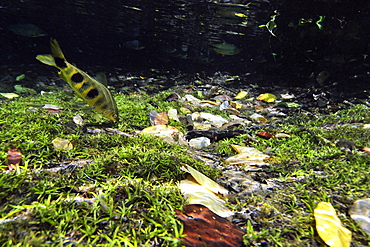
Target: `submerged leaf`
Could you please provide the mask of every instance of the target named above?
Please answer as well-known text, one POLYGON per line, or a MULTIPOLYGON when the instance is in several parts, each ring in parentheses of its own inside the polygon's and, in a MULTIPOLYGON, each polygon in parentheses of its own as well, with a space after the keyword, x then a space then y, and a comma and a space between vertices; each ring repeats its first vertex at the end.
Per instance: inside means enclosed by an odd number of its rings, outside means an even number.
POLYGON ((149 116, 150 114, 150 122, 153 126, 156 125, 164 125, 168 124, 168 117, 166 112, 164 111, 160 113, 154 110, 151 110, 149 116))
POLYGON ((337 216, 335 210, 331 204, 326 202, 320 202, 315 209, 314 212, 316 223, 317 232, 321 238, 327 245, 335 247, 349 247, 350 245, 352 232, 347 229, 343 226, 340 220, 337 216))
POLYGON ((257 97, 258 102, 259 101, 263 101, 269 103, 275 102, 277 98, 274 94, 268 93, 264 93, 266 94, 262 94, 257 97))
POLYGON ((228 217, 234 214, 225 206, 225 201, 220 198, 215 194, 201 185, 195 181, 191 179, 180 180, 179 187, 186 200, 190 204, 200 204, 206 206, 216 214, 222 217, 228 217))
POLYGON ((230 146, 240 154, 238 154, 230 157, 225 160, 225 162, 230 164, 233 165, 242 165, 246 171, 257 171, 262 170, 262 167, 267 166, 269 166, 269 163, 264 162, 265 159, 269 158, 269 156, 264 154, 256 149, 251 147, 247 147, 236 145, 232 145, 230 146))
POLYGON ((15 170, 17 166, 21 163, 22 159, 22 154, 17 148, 13 147, 11 147, 8 152, 7 161, 8 159, 8 170, 15 170))
POLYGON ((350 215, 352 219, 358 223, 360 227, 366 234, 370 236, 370 198, 365 198, 367 199, 362 199, 355 201, 349 212, 350 215))
POLYGON ((14 93, 0 93, 0 95, 1 95, 6 98, 11 99, 18 97, 19 97, 19 95, 14 93))
POLYGON ((216 194, 228 195, 228 190, 224 188, 218 184, 214 181, 195 169, 188 165, 184 164, 182 164, 181 167, 181 169, 187 172, 189 172, 196 181, 197 182, 204 187, 209 190, 216 194))
POLYGON ((25 74, 20 74, 22 75, 17 76, 15 80, 18 81, 19 81, 25 78, 25 74))
POLYGON ((248 92, 244 91, 241 91, 233 98, 238 99, 242 99, 248 95, 248 92))
POLYGON ((205 246, 236 247, 243 246, 243 238, 244 232, 229 221, 216 215, 205 206, 193 204, 183 206, 185 213, 183 213, 179 210, 175 210, 177 216, 184 225, 184 233, 186 236, 181 239, 186 247, 205 246))
POLYGON ((140 134, 153 135, 158 137, 168 142, 173 144, 186 145, 188 144, 184 137, 183 133, 174 127, 165 125, 157 125, 146 128, 140 132, 140 134))
POLYGON ((60 150, 71 150, 73 149, 73 145, 72 144, 69 140, 60 138, 57 138, 52 141, 52 142, 55 148, 55 149, 60 150))

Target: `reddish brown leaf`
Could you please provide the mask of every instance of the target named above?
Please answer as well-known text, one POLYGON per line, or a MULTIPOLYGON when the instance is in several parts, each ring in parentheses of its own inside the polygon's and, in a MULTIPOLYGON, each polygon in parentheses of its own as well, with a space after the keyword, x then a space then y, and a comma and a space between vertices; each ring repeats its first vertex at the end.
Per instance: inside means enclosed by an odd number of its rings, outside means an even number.
POLYGON ((190 204, 183 207, 185 214, 179 210, 175 210, 177 217, 184 223, 184 232, 182 232, 188 236, 181 238, 181 239, 187 247, 235 247, 244 246, 242 238, 244 232, 229 221, 215 214, 205 206, 197 204, 190 204))
POLYGON ((8 162, 8 170, 14 170, 16 166, 18 166, 20 163, 22 159, 22 155, 20 151, 16 148, 15 147, 11 147, 8 152, 8 158, 7 156, 8 162))
POLYGON ((267 132, 261 131, 257 133, 258 136, 262 138, 267 139, 273 138, 273 135, 267 132))
POLYGON ((172 94, 168 96, 168 97, 164 100, 169 102, 172 101, 179 100, 181 97, 176 93, 172 93, 172 94))

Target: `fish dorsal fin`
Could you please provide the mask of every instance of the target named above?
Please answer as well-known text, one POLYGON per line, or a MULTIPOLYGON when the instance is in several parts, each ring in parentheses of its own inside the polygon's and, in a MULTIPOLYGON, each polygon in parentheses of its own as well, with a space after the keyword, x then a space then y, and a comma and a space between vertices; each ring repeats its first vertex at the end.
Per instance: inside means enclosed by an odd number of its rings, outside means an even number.
POLYGON ((107 78, 105 73, 101 72, 100 72, 96 74, 96 80, 102 84, 107 87, 108 83, 107 82, 107 78))
POLYGON ((65 60, 64 54, 63 53, 58 43, 55 39, 50 39, 51 51, 51 53, 52 57, 56 58, 60 58, 64 60, 65 60))

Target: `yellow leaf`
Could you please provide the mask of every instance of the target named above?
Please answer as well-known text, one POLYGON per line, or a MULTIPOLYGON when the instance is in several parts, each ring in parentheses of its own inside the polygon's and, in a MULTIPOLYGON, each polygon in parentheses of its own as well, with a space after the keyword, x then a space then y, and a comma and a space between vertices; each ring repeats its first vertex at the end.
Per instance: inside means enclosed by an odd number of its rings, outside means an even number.
POLYGON ((235 108, 237 109, 241 109, 243 106, 243 105, 233 101, 230 101, 229 104, 235 108))
POLYGON ((11 99, 18 97, 19 97, 19 95, 14 93, 0 93, 0 95, 1 95, 6 98, 11 99))
POLYGON ((269 93, 264 93, 266 94, 262 94, 257 97, 257 100, 266 102, 271 103, 276 101, 277 97, 273 94, 269 93))
POLYGON ((233 214, 225 205, 225 201, 220 198, 210 191, 198 183, 188 179, 180 181, 179 187, 184 196, 189 204, 199 204, 203 205, 207 207, 216 214, 222 217, 227 217, 233 214))
POLYGON ((60 138, 57 138, 53 140, 52 143, 54 145, 55 149, 60 150, 71 150, 73 149, 73 145, 72 144, 69 140, 60 138))
POLYGON ((349 247, 350 245, 352 233, 347 229, 343 226, 340 220, 337 216, 335 210, 331 204, 326 202, 320 202, 314 210, 314 214, 316 222, 316 228, 319 235, 324 242, 328 245, 332 247, 349 247))
POLYGON ((197 182, 202 186, 216 194, 228 195, 228 190, 224 188, 215 182, 211 179, 206 176, 195 169, 186 164, 182 164, 181 169, 187 172, 189 172, 196 181, 197 182))
POLYGON ((249 93, 245 91, 241 91, 233 98, 237 99, 241 99, 247 96, 248 94, 249 93))

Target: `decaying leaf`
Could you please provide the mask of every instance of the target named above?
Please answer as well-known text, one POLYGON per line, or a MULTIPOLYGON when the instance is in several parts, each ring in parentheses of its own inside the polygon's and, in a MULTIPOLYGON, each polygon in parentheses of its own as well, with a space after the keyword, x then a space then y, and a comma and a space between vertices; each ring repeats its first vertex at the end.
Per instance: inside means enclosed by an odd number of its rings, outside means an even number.
POLYGON ((149 116, 150 114, 150 124, 151 122, 152 126, 157 125, 164 125, 168 124, 168 117, 166 112, 164 111, 160 113, 158 113, 154 110, 151 110, 149 116))
POLYGON ((257 131, 257 135, 262 138, 266 139, 270 139, 274 137, 273 135, 267 132, 263 131, 259 131, 258 133, 257 131))
POLYGON ((266 94, 262 94, 257 97, 258 102, 259 101, 263 101, 269 103, 275 102, 277 98, 274 94, 268 93, 264 93, 266 94))
POLYGON ((243 108, 243 105, 239 103, 234 101, 230 101, 229 104, 233 107, 237 109, 239 109, 243 108))
POLYGON ((175 144, 184 145, 188 145, 187 141, 184 138, 184 134, 174 127, 165 125, 157 125, 146 128, 140 132, 140 134, 153 135, 158 137, 170 143, 175 144))
POLYGON ((242 237, 244 232, 227 220, 215 214, 206 207, 198 204, 190 204, 183 207, 185 213, 183 213, 179 210, 175 210, 177 216, 184 225, 184 233, 186 237, 181 238, 185 246, 190 247, 209 247, 213 246, 226 247, 237 247, 244 246, 242 237))
POLYGON ((17 148, 13 147, 11 147, 8 152, 7 161, 8 159, 8 170, 15 170, 17 166, 21 163, 22 159, 22 154, 17 148))
POLYGON ((263 123, 267 123, 268 121, 265 117, 259 114, 255 113, 251 115, 250 118, 252 120, 256 122, 263 123))
POLYGON ((84 121, 82 117, 78 114, 73 117, 73 122, 77 125, 83 126, 84 125, 84 121))
POLYGON ((256 149, 251 147, 247 147, 236 145, 231 145, 231 146, 234 150, 238 152, 238 154, 230 157, 225 160, 225 162, 230 164, 233 165, 243 165, 244 169, 248 171, 257 171, 262 170, 263 167, 268 166, 269 166, 269 163, 264 162, 265 159, 269 158, 269 156, 264 154, 256 149))
POLYGON ((42 108, 50 112, 51 113, 56 113, 60 112, 62 108, 61 108, 58 106, 50 104, 45 104, 42 108))
POLYGON ((354 202, 354 203, 351 207, 349 213, 352 219, 357 222, 359 226, 366 234, 370 236, 370 198, 364 198, 366 199, 361 199, 354 202))
POLYGON ((178 119, 178 114, 177 109, 171 108, 173 109, 169 109, 167 114, 169 119, 176 120, 174 121, 180 122, 179 117, 178 119))
POLYGON ((72 144, 69 140, 60 138, 55 138, 52 142, 56 150, 71 150, 73 149, 73 145, 72 144))
POLYGON ((189 204, 199 204, 203 205, 207 207, 215 213, 222 217, 227 217, 233 214, 225 205, 225 201, 218 197, 217 195, 222 195, 226 196, 228 194, 228 190, 224 188, 206 176, 190 166, 185 164, 181 164, 181 169, 191 174, 191 176, 187 179, 180 181, 179 187, 184 196, 189 204))
POLYGON ((314 214, 316 222, 316 228, 319 235, 324 242, 328 245, 334 247, 349 247, 350 245, 352 233, 347 229, 343 226, 340 220, 337 216, 335 210, 331 204, 326 202, 320 202, 314 210, 314 214))
POLYGON ((215 194, 198 183, 191 177, 181 181, 180 180, 179 187, 186 200, 190 204, 200 204, 206 206, 216 214, 222 217, 228 217, 234 214, 225 206, 225 201, 220 198, 215 194))

